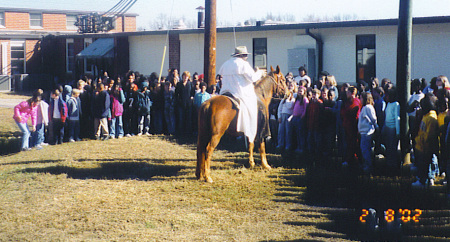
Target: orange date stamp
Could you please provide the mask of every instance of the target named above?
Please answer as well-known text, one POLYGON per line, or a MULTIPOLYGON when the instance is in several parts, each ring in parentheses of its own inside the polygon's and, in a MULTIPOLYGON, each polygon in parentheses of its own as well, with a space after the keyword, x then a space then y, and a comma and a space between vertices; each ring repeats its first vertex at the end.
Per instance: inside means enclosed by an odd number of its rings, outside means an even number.
MULTIPOLYGON (((404 223, 412 222, 417 223, 420 221, 420 217, 422 214, 422 210, 418 209, 411 210, 407 209, 400 209, 396 210, 392 209, 388 209, 384 211, 384 217, 385 221, 389 223, 394 221, 396 216, 396 215, 400 217, 401 221, 404 223), (396 214, 397 210, 399 212, 396 214)), ((367 222, 366 217, 370 215, 369 210, 365 209, 362 209, 361 212, 362 213, 359 219, 361 223, 365 223, 367 222)))

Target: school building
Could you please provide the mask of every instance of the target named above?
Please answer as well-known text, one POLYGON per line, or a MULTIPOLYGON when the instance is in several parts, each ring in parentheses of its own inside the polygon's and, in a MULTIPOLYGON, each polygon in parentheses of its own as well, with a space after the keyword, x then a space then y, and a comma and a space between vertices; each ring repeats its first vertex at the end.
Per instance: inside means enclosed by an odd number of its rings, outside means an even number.
MULTIPOLYGON (((358 80, 367 80, 372 77, 389 78, 395 83, 396 76, 397 44, 397 19, 377 20, 346 21, 332 22, 284 24, 269 22, 258 22, 256 26, 246 26, 217 28, 216 65, 217 70, 229 58, 235 47, 235 35, 237 45, 245 45, 252 54, 248 60, 252 66, 262 68, 279 65, 284 74, 290 71, 298 76, 297 68, 304 65, 312 78, 317 78, 319 72, 324 70, 335 76, 339 83, 347 82, 354 83, 358 80)), ((40 38, 42 55, 46 56, 41 71, 52 77, 55 83, 68 83, 77 79, 86 74, 100 75, 101 71, 107 71, 112 78, 123 74, 130 69, 146 75, 160 70, 165 46, 167 47, 162 74, 166 76, 168 68, 177 68, 181 71, 203 72, 204 43, 204 28, 195 29, 175 29, 171 30, 116 32, 93 34, 61 33, 57 35, 47 35, 40 38)), ((424 78, 428 80, 437 75, 449 75, 450 65, 450 16, 414 17, 412 36, 412 78, 424 78)), ((26 73, 30 73, 27 68, 26 73)))
MULTIPOLYGON (((229 58, 235 47, 234 32, 235 31, 237 45, 245 45, 252 54, 249 58, 249 62, 255 67, 264 68, 279 65, 284 74, 289 71, 298 76, 298 66, 306 66, 309 76, 316 78, 320 71, 325 70, 334 75, 339 83, 347 82, 354 83, 358 80, 367 80, 374 76, 380 78, 388 78, 395 82, 396 77, 397 43, 398 19, 387 19, 383 20, 371 20, 273 25, 247 26, 232 28, 217 28, 217 52, 216 71, 229 58)), ((450 16, 414 18, 412 34, 412 77, 429 79, 438 75, 450 75, 450 16)), ((164 71, 170 68, 177 68, 181 71, 203 72, 203 52, 204 46, 203 29, 188 29, 169 31, 168 55, 165 60, 164 71)), ((145 32, 126 33, 129 41, 130 65, 129 69, 139 71, 145 74, 149 74, 154 71, 159 72, 167 31, 149 31, 145 32)))
MULTIPOLYGON (((49 9, 38 9, 10 8, 0 7, 0 90, 8 90, 21 89, 24 84, 34 88, 34 82, 38 82, 44 78, 53 80, 54 76, 51 72, 53 61, 56 55, 69 56, 86 48, 92 41, 88 40, 82 43, 78 43, 66 41, 62 47, 51 45, 46 45, 45 40, 51 38, 61 35, 77 35, 78 28, 75 24, 78 16, 92 13, 85 11, 55 10, 49 9)), ((113 22, 113 29, 109 33, 127 32, 132 32, 136 31, 136 14, 126 14, 118 18, 113 22)), ((74 59, 69 59, 66 64, 69 70, 75 65, 74 59)))

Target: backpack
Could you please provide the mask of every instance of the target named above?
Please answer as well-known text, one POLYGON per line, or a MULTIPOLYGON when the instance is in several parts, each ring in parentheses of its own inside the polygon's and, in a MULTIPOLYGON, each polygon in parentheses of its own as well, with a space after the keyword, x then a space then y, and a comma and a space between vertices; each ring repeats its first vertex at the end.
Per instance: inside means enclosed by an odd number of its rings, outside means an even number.
POLYGON ((140 115, 145 115, 150 114, 151 106, 152 106, 152 102, 148 93, 147 92, 145 93, 139 93, 139 102, 138 111, 140 115))

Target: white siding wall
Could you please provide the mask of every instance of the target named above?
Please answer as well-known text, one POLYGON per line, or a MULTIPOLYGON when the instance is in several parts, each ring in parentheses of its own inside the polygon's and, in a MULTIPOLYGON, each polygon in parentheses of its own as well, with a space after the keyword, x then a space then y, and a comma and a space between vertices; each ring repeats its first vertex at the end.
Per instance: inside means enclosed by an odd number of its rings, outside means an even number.
MULTIPOLYGON (((356 79, 356 35, 369 34, 376 34, 376 73, 378 78, 388 78, 395 82, 396 72, 397 26, 380 26, 373 27, 335 28, 313 30, 315 34, 322 37, 324 44, 323 69, 336 76, 339 83, 347 82, 354 83, 356 79)), ((413 27, 412 66, 412 78, 424 77, 429 80, 433 77, 441 74, 449 76, 450 65, 448 60, 450 59, 450 24, 431 24, 427 25, 418 25, 413 27)), ((268 66, 280 65, 282 71, 286 74, 288 66, 287 50, 294 48, 316 48, 315 41, 302 30, 276 30, 272 31, 237 32, 237 45, 246 45, 250 53, 253 49, 252 42, 253 38, 267 38, 268 50, 268 66)), ((159 72, 165 39, 165 35, 148 35, 146 36, 130 36, 130 68, 141 72, 147 75, 154 71, 159 72)), ((186 71, 203 73, 203 34, 180 34, 181 71, 186 71)), ((234 43, 233 32, 217 34, 216 71, 229 58, 234 49, 234 43)), ((168 48, 163 71, 164 75, 168 67, 168 48)), ((252 65, 252 57, 250 56, 249 61, 252 65)))
POLYGON ((381 83, 382 78, 387 78, 391 80, 394 84, 396 80, 396 70, 397 56, 396 52, 397 48, 397 28, 395 27, 385 27, 383 31, 376 34, 376 74, 381 83), (390 28, 387 31, 386 28, 390 28))
POLYGON ((356 66, 356 46, 355 48, 356 39, 355 35, 351 33, 342 33, 333 29, 325 31, 325 33, 321 33, 322 39, 324 43, 323 50, 323 70, 324 70, 335 76, 336 80, 340 83, 345 82, 354 82, 355 78, 356 66))
POLYGON ((450 24, 435 24, 433 25, 424 25, 413 28, 412 51, 412 78, 424 78, 429 82, 431 78, 440 75, 450 76, 450 24))
MULTIPOLYGON (((356 59, 355 55, 356 47, 356 35, 371 34, 376 34, 376 74, 379 79, 388 78, 396 83, 397 37, 397 26, 382 26, 378 27, 338 28, 320 30, 320 34, 324 42, 324 69, 335 76, 339 83, 346 82, 354 83, 356 80, 356 59)), ((450 24, 434 24, 432 25, 418 25, 413 27, 412 52, 412 69, 411 78, 418 78, 424 77, 428 80, 435 76, 442 74, 449 75, 450 65, 448 61, 450 57, 450 24)))
MULTIPOLYGON (((130 69, 135 71, 139 71, 140 73, 145 75, 149 75, 153 72, 159 73, 160 71, 166 37, 166 35, 146 35, 142 36, 129 36, 130 62, 130 69)), ((167 72, 169 60, 168 53, 169 55, 169 49, 167 45, 166 54, 163 70, 163 74, 167 76, 167 72)))
POLYGON ((192 75, 194 72, 203 73, 204 40, 203 34, 189 34, 187 35, 180 35, 180 72, 189 71, 192 75))
MULTIPOLYGON (((278 64, 283 72, 287 72, 288 61, 287 58, 287 50, 294 48, 315 48, 315 40, 306 35, 297 35, 296 31, 283 31, 272 31, 250 32, 236 32, 236 41, 238 46, 245 45, 251 53, 253 49, 253 38, 267 38, 268 51, 267 52, 268 66, 273 65, 274 69, 278 64)), ((203 51, 204 45, 203 34, 188 34, 184 35, 180 35, 181 49, 181 70, 187 70, 191 72, 203 73, 203 51)), ((231 55, 234 51, 234 40, 233 33, 218 33, 217 36, 216 59, 216 71, 218 71, 223 63, 230 58, 231 55)), ((251 65, 253 65, 253 60, 251 55, 248 60, 251 65)))

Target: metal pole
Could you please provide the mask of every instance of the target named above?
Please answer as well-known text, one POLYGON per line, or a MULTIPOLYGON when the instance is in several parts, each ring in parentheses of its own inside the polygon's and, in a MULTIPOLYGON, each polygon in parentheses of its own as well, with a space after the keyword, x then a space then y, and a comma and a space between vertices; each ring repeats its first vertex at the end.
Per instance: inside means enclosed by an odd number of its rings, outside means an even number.
POLYGON ((216 66, 216 0, 205 0, 205 23, 204 46, 204 80, 209 86, 215 84, 216 66))
POLYGON ((410 139, 408 133, 408 124, 407 105, 410 94, 411 72, 411 53, 412 31, 412 0, 400 0, 399 13, 398 32, 397 55, 397 91, 399 99, 400 109, 400 135, 402 162, 404 162, 410 149, 410 139))

